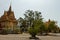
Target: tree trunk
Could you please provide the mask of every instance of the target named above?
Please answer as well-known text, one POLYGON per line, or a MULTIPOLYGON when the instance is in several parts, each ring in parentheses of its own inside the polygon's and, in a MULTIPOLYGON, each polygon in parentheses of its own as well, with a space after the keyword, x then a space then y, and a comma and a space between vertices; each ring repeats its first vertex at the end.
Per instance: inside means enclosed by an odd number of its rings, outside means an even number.
POLYGON ((37 37, 35 36, 37 35, 32 35, 33 38, 37 37))

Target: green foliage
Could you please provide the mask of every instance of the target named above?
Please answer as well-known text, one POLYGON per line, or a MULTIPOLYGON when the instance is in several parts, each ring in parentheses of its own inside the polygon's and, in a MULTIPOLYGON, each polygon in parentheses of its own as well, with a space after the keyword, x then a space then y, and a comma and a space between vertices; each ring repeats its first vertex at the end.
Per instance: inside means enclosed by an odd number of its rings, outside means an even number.
POLYGON ((18 34, 20 30, 21 29, 17 29, 13 31, 15 32, 14 33, 18 34))
POLYGON ((39 33, 39 28, 37 27, 32 28, 34 27, 32 27, 28 29, 30 34, 33 35, 37 35, 38 31, 39 33))
MULTIPOLYGON (((25 14, 24 13, 25 17, 25 20, 29 22, 28 23, 30 26, 31 27, 34 21, 35 25, 36 23, 36 22, 40 22, 38 23, 37 24, 41 23, 42 21, 42 17, 41 12, 31 10, 27 10, 25 14)), ((39 25, 37 25, 37 26, 38 26, 39 25)))
POLYGON ((44 25, 41 25, 40 28, 40 32, 45 32, 46 28, 44 25))
POLYGON ((3 29, 2 32, 2 34, 7 34, 7 30, 5 29, 3 29))
POLYGON ((53 32, 56 31, 58 27, 57 26, 55 21, 51 21, 48 27, 49 31, 52 31, 50 32, 54 31, 53 32))
POLYGON ((44 24, 43 19, 41 13, 41 12, 31 10, 27 10, 24 15, 25 16, 24 20, 23 18, 18 19, 21 21, 19 21, 21 25, 21 30, 24 29, 25 30, 26 29, 30 29, 28 30, 30 34, 35 34, 35 35, 39 32, 43 32, 48 33, 48 31, 56 31, 57 27, 56 22, 55 21, 51 21, 49 20, 45 26, 45 22, 44 24))
POLYGON ((28 29, 29 33, 32 35, 37 35, 38 31, 39 33, 40 28, 38 27, 40 27, 40 23, 36 20, 32 22, 34 23, 33 26, 28 29))
POLYGON ((43 20, 41 19, 43 19, 41 15, 41 12, 36 11, 28 10, 26 15, 28 16, 26 17, 28 20, 29 23, 30 21, 29 25, 30 23, 30 28, 28 30, 29 32, 32 36, 37 35, 38 31, 39 33, 40 27, 43 23, 43 20))

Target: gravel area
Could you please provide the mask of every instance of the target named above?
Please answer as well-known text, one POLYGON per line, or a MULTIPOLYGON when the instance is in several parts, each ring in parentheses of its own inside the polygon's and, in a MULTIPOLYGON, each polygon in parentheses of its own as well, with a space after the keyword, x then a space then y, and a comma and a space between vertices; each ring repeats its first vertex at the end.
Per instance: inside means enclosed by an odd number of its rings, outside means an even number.
MULTIPOLYGON (((28 34, 23 34, 25 33, 21 34, 12 34, 4 35, 0 35, 0 40, 36 40, 38 39, 29 39, 30 35, 28 34)), ((58 36, 36 36, 40 39, 39 40, 60 40, 60 34, 56 35, 58 36)))

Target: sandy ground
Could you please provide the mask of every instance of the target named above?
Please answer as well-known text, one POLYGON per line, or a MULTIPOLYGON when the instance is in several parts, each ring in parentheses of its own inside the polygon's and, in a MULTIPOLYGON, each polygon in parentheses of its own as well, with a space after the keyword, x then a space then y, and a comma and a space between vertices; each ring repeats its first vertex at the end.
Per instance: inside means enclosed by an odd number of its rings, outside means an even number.
MULTIPOLYGON (((21 34, 12 34, 4 35, 0 35, 0 40, 35 40, 33 39, 29 39, 30 35, 28 34, 23 34, 25 33, 21 34)), ((60 34, 55 34, 59 36, 36 36, 40 39, 38 40, 60 40, 60 34)))

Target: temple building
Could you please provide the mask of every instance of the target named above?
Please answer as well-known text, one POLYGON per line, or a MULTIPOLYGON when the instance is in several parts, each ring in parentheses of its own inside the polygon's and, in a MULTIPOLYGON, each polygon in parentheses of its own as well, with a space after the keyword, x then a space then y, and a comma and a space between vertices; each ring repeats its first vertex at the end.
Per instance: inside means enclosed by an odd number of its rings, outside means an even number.
POLYGON ((11 8, 11 4, 8 11, 4 11, 4 13, 0 18, 0 31, 4 29, 6 29, 4 30, 10 29, 12 32, 14 29, 17 25, 17 21, 14 15, 14 13, 11 8))

